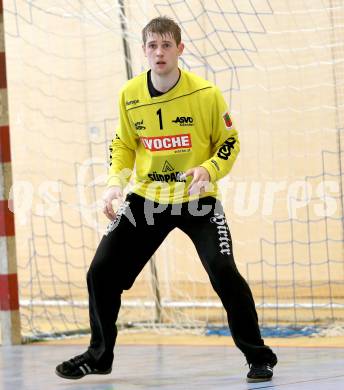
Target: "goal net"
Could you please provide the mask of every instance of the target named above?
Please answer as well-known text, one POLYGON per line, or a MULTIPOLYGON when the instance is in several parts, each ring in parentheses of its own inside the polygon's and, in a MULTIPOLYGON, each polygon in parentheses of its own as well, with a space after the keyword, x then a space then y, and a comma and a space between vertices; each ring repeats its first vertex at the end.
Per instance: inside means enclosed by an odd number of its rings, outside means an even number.
MULTIPOLYGON (((35 0, 5 1, 4 9, 14 185, 12 191, 15 207, 16 235, 22 333, 29 338, 87 332, 89 327, 86 273, 108 221, 102 213, 101 195, 104 190, 109 153, 108 149, 118 120, 117 101, 119 89, 129 77, 148 68, 141 47, 141 30, 150 19, 158 15, 171 16, 181 25, 185 49, 179 65, 217 84, 225 96, 239 132, 242 150, 232 172, 220 182, 222 197, 233 239, 236 264, 253 289, 261 325, 282 332, 286 329, 316 330, 318 326, 334 327, 342 325, 344 311, 343 214, 344 38, 344 4, 338 0, 281 0, 253 2, 249 0, 125 1, 91 0, 77 1, 35 0)), ((226 317, 219 300, 213 291, 190 240, 179 231, 173 231, 140 275, 132 289, 124 293, 119 322, 123 327, 203 330, 226 326, 226 317)))

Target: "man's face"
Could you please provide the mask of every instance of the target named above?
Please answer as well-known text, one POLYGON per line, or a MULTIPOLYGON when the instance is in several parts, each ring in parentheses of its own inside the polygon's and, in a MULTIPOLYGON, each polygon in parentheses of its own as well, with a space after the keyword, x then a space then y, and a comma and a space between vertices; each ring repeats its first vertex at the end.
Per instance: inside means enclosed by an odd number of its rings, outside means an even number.
POLYGON ((178 68, 178 58, 182 53, 185 45, 181 43, 177 46, 176 42, 170 34, 161 36, 161 35, 154 33, 148 33, 146 43, 143 47, 144 53, 148 60, 149 65, 152 71, 158 75, 163 76, 169 74, 178 68))

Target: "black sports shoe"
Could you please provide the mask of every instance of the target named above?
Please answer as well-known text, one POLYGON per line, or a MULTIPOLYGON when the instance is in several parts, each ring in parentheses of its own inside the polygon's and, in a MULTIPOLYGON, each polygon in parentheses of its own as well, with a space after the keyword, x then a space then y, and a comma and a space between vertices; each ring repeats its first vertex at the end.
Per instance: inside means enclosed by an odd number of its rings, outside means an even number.
POLYGON ((271 379, 273 375, 273 365, 268 363, 249 363, 250 370, 249 371, 247 375, 247 382, 260 382, 267 381, 271 380, 271 379))
POLYGON ((66 379, 79 379, 87 375, 94 374, 98 374, 103 375, 110 374, 112 370, 112 367, 106 368, 96 368, 93 361, 88 352, 83 353, 74 357, 69 360, 62 363, 57 366, 55 373, 59 376, 66 379))

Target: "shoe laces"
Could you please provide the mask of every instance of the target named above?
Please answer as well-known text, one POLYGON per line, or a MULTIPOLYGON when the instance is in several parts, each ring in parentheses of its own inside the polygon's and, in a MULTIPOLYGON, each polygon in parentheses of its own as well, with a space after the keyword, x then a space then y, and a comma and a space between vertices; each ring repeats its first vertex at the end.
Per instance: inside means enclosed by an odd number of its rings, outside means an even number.
POLYGON ((88 362, 87 357, 86 358, 85 354, 80 354, 82 355, 78 355, 71 359, 71 362, 76 365, 79 366, 85 363, 86 362, 88 362))

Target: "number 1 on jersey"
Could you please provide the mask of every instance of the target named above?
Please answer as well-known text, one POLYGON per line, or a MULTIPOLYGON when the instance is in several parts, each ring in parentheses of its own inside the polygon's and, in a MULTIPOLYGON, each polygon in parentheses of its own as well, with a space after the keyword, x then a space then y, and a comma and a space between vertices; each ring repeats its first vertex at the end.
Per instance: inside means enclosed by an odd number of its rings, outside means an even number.
POLYGON ((160 130, 163 130, 162 116, 161 109, 160 107, 159 111, 158 109, 156 113, 158 115, 159 119, 160 130))

